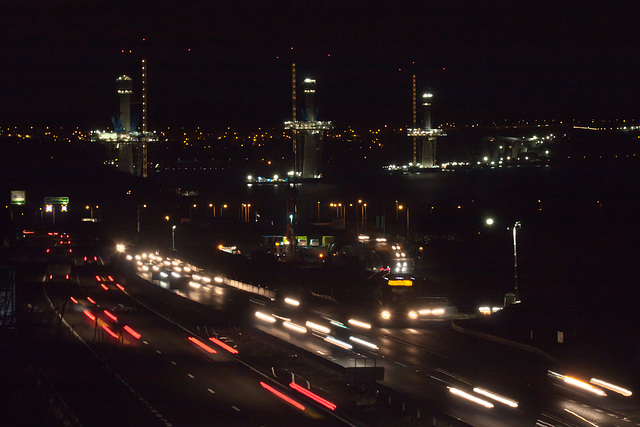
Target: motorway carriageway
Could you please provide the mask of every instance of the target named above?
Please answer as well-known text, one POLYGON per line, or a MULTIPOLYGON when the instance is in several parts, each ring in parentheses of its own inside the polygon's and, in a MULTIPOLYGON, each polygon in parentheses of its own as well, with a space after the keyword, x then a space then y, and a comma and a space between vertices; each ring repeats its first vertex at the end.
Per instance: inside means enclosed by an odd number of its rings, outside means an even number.
POLYGON ((110 276, 80 276, 72 289, 52 283, 45 285, 50 299, 54 300, 67 299, 63 320, 93 352, 155 417, 159 425, 294 425, 340 425, 345 424, 309 398, 288 386, 284 387, 237 362, 232 355, 234 349, 223 342, 213 342, 200 337, 133 299, 127 293, 126 288, 110 276))
MULTIPOLYGON (((254 302, 253 315, 256 328, 343 367, 352 367, 367 360, 385 368, 385 379, 381 383, 417 402, 440 409, 444 413, 473 425, 509 426, 520 425, 582 425, 586 422, 601 425, 640 425, 636 398, 609 391, 606 396, 597 394, 602 386, 584 386, 589 380, 571 383, 569 374, 561 373, 565 368, 535 353, 454 332, 442 321, 423 322, 415 328, 379 328, 369 319, 361 317, 346 317, 338 318, 316 306, 307 307, 294 296, 263 297, 253 288, 249 298, 254 302)), ((141 277, 152 280, 152 271, 165 272, 167 280, 153 280, 157 284, 205 305, 221 304, 225 294, 238 291, 226 285, 229 279, 176 259, 165 259, 156 255, 139 254, 130 258, 141 277), (177 288, 170 275, 188 278, 187 285, 177 288)))

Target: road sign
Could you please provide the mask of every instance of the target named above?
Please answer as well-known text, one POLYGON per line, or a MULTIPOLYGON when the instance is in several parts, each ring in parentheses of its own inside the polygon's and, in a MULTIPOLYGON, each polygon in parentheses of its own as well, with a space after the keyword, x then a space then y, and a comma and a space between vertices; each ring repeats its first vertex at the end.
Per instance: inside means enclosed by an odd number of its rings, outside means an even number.
POLYGON ((21 190, 12 190, 11 193, 11 204, 14 205, 23 205, 27 202, 26 201, 25 191, 21 190))
POLYGON ((55 204, 60 205, 67 205, 69 202, 69 197, 45 197, 44 200, 44 204, 47 205, 51 205, 55 204))

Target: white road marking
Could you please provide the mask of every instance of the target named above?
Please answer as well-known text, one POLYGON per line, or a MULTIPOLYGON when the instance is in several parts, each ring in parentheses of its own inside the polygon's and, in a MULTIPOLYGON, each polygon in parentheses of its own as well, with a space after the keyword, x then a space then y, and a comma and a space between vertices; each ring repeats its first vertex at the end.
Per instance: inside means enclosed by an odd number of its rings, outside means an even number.
POLYGON ((172 365, 176 366, 178 364, 174 361, 170 361, 172 365))
POLYGON ((395 361, 395 363, 403 367, 407 367, 408 366, 404 364, 399 362, 395 361))
POLYGON ((196 378, 191 374, 189 372, 188 377, 189 377, 193 379, 194 378, 196 378))
POLYGON ((155 351, 159 354, 161 354, 163 353, 159 350, 157 350, 155 351))
POLYGON ((215 390, 214 392, 211 388, 208 388, 207 391, 212 394, 215 394, 215 390))
POLYGON ((231 406, 231 408, 232 408, 236 411, 240 412, 240 409, 239 408, 235 406, 231 406))

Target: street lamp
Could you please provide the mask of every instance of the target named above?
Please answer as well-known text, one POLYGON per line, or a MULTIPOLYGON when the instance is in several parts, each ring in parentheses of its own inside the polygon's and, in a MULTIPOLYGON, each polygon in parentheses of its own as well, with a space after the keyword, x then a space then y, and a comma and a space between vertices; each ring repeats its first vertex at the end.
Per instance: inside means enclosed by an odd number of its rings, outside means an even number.
POLYGON ((53 205, 49 204, 48 203, 45 207, 45 211, 47 212, 51 212, 52 214, 52 223, 55 224, 55 209, 53 205))
POLYGON ((516 221, 513 227, 513 243, 514 265, 514 285, 515 301, 517 302, 519 301, 518 276, 517 249, 517 240, 516 238, 517 234, 517 230, 521 228, 521 221, 516 221))
MULTIPOLYGON (((341 218, 341 211, 344 209, 342 203, 330 203, 330 207, 335 207, 336 209, 336 216, 337 218, 341 218)), ((344 216, 344 213, 342 213, 342 216, 344 216)))
POLYGON ((173 225, 172 228, 172 250, 175 251, 176 251, 175 246, 175 230, 177 226, 175 225, 173 225))
POLYGON ((245 223, 248 223, 250 220, 250 210, 251 204, 247 204, 243 203, 241 207, 241 214, 245 223))

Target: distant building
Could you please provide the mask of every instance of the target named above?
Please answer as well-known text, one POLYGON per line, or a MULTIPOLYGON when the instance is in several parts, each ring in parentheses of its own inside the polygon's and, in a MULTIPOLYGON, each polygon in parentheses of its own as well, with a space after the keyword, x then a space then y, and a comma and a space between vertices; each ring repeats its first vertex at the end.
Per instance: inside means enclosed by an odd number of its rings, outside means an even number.
POLYGON ((431 123, 431 100, 433 96, 430 92, 423 94, 423 126, 419 128, 414 125, 414 128, 407 129, 407 135, 414 138, 415 161, 417 162, 419 167, 426 168, 435 168, 439 167, 436 160, 436 151, 437 137, 442 136, 446 136, 441 129, 433 129, 431 123), (419 154, 417 147, 420 147, 419 154))
MULTIPOLYGON (((133 79, 126 75, 121 75, 116 80, 116 88, 120 103, 119 114, 112 114, 112 120, 113 130, 97 130, 91 132, 91 141, 105 144, 108 149, 109 155, 108 163, 125 173, 146 177, 146 165, 147 161, 146 150, 148 142, 157 141, 156 134, 145 129, 141 132, 137 130, 137 116, 131 114, 131 96, 133 92, 133 79)), ((146 128, 146 89, 145 84, 146 64, 143 60, 143 92, 144 96, 143 109, 143 128, 146 128)))
POLYGON ((550 141, 534 137, 516 137, 500 136, 498 137, 486 137, 484 142, 483 157, 478 162, 478 164, 500 165, 516 164, 537 163, 543 161, 547 161, 549 152, 546 144, 550 141))
POLYGON ((294 172, 303 178, 320 178, 322 175, 322 159, 323 135, 326 130, 333 129, 333 124, 329 121, 317 121, 317 112, 314 101, 316 89, 316 80, 308 78, 304 80, 302 87, 305 95, 305 109, 303 109, 303 120, 285 122, 285 129, 290 129, 294 132, 293 139, 295 158, 294 172))

